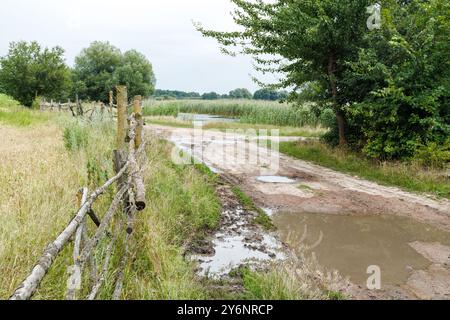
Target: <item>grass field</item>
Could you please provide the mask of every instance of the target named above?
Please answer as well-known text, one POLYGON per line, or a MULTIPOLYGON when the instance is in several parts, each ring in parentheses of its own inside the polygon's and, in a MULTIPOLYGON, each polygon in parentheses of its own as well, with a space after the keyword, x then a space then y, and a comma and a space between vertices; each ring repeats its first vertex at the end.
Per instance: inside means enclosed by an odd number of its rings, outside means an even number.
POLYGON ((450 185, 446 176, 445 171, 425 168, 415 164, 388 162, 379 162, 369 160, 352 152, 331 148, 319 142, 280 142, 280 151, 286 154, 296 158, 309 161, 335 170, 359 176, 359 177, 386 185, 395 186, 402 188, 409 191, 428 193, 439 197, 450 198, 450 185))
POLYGON ((310 106, 306 105, 299 107, 294 107, 285 103, 260 101, 254 100, 216 100, 212 101, 200 100, 186 100, 164 101, 148 100, 144 102, 144 116, 176 116, 180 113, 189 113, 217 115, 239 119, 241 123, 260 124, 280 126, 301 127, 308 126, 315 127, 321 124, 321 118, 317 116, 310 110, 310 106))

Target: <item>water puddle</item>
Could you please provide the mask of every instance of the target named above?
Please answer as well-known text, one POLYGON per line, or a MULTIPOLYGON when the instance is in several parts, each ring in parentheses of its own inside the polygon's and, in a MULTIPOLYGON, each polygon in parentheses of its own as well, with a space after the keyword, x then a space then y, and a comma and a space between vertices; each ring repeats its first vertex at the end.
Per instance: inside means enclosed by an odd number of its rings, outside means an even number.
POLYGON ((177 117, 178 120, 187 121, 197 121, 206 123, 219 122, 236 122, 239 120, 237 119, 236 119, 224 117, 214 115, 206 114, 195 114, 183 113, 179 113, 177 117))
POLYGON ((219 277, 229 273, 233 269, 245 263, 246 265, 257 264, 263 261, 267 261, 277 257, 281 258, 279 250, 280 248, 275 238, 268 235, 264 235, 260 242, 260 246, 254 246, 254 244, 246 244, 247 241, 245 236, 227 235, 218 233, 213 241, 213 243, 215 254, 209 257, 205 256, 193 256, 192 258, 200 262, 199 266, 201 275, 208 275, 212 277, 219 277), (264 250, 261 250, 261 246, 264 246, 264 250))
POLYGON ((260 176, 256 178, 258 179, 256 180, 267 183, 285 183, 287 184, 294 183, 297 181, 286 177, 280 176, 260 176))
POLYGON ((272 217, 279 231, 282 240, 294 247, 309 246, 309 251, 314 253, 321 264, 330 269, 336 269, 344 276, 349 276, 353 283, 365 286, 368 276, 366 272, 368 267, 374 265, 379 266, 381 270, 382 283, 392 285, 404 284, 413 270, 421 270, 429 267, 431 262, 412 248, 411 243, 417 241, 428 243, 439 243, 450 246, 450 233, 440 230, 405 217, 387 216, 352 216, 317 214, 293 213, 277 213, 272 217))

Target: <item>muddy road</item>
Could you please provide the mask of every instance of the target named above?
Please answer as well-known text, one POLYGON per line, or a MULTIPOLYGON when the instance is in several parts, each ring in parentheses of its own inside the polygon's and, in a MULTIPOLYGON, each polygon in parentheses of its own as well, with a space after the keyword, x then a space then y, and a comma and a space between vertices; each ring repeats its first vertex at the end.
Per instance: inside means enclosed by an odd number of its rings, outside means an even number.
POLYGON ((242 132, 231 134, 218 131, 207 131, 151 125, 147 126, 148 132, 173 142, 177 147, 225 176, 254 200, 257 205, 274 214, 273 218, 279 229, 278 236, 286 242, 290 237, 298 240, 291 242, 296 246, 308 241, 316 247, 310 250, 318 255, 318 261, 330 268, 336 268, 355 284, 352 292, 356 298, 418 298, 422 299, 443 298, 450 299, 450 202, 407 192, 394 187, 384 186, 280 154, 276 150, 276 141, 300 139, 285 137, 272 137, 263 132, 257 137, 252 134, 244 136, 242 132), (358 260, 358 255, 367 264, 372 263, 388 270, 382 290, 368 291, 365 286, 366 269, 351 262, 358 260), (316 234, 315 239, 311 239, 304 233, 308 224, 316 234), (413 224, 409 229, 403 226, 413 224), (373 255, 367 254, 374 251, 378 252, 373 255), (325 258, 321 260, 320 251, 325 258), (268 146, 274 148, 268 152, 268 146))

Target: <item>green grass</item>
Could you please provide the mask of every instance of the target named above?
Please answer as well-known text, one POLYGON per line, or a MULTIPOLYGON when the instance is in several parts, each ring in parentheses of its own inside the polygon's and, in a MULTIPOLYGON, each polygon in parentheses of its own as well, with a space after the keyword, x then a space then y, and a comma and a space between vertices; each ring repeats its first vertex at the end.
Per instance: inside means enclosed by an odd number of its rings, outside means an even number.
POLYGON ((19 127, 27 127, 32 125, 41 123, 49 120, 51 115, 32 110, 28 108, 20 106, 20 103, 8 96, 0 93, 0 123, 3 124, 19 127))
POLYGON ((191 128, 193 127, 193 123, 189 121, 185 121, 179 120, 173 117, 146 117, 144 122, 157 125, 173 127, 184 128, 191 128))
POLYGON ((369 160, 357 154, 347 151, 330 148, 319 142, 280 142, 280 151, 295 158, 305 160, 339 171, 357 176, 375 182, 386 185, 399 187, 409 191, 428 193, 440 197, 450 198, 450 184, 442 172, 430 169, 428 170, 416 165, 403 163, 378 162, 369 160))
POLYGON ((4 94, 0 94, 0 108, 12 108, 20 106, 20 103, 9 96, 4 94))
POLYGON ((233 192, 245 209, 249 211, 254 211, 258 213, 258 214, 254 221, 257 224, 261 225, 265 230, 270 231, 274 230, 275 228, 270 218, 261 208, 257 207, 251 198, 244 193, 241 189, 236 186, 233 186, 232 189, 233 192))
POLYGON ((260 124, 265 124, 281 126, 302 127, 307 126, 316 127, 321 123, 320 118, 312 112, 309 105, 296 107, 286 104, 281 104, 277 102, 267 102, 251 100, 217 100, 215 101, 193 100, 161 101, 149 100, 144 103, 143 112, 144 116, 176 116, 180 113, 189 113, 217 115, 239 119, 241 123, 260 124))
POLYGON ((24 107, 15 107, 6 111, 4 109, 0 109, 0 123, 20 127, 27 127, 33 125, 42 123, 48 121, 52 115, 41 113, 37 111, 33 111, 28 109, 24 107))

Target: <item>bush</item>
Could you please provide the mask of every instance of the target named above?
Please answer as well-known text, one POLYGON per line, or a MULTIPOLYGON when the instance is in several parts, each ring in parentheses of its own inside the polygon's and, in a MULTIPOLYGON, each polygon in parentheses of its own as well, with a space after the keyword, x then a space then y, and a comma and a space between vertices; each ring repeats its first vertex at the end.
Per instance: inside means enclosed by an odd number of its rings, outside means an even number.
POLYGON ((9 96, 5 94, 0 94, 0 108, 8 108, 17 107, 21 104, 20 103, 9 96))
POLYGON ((41 103, 42 101, 42 97, 39 96, 37 97, 33 100, 32 106, 31 104, 31 109, 35 110, 39 110, 40 108, 41 103))
POLYGON ((450 137, 444 145, 440 145, 435 142, 432 142, 426 145, 421 145, 416 151, 413 160, 420 165, 435 168, 444 168, 449 165, 450 161, 450 137))
POLYGON ((65 147, 70 151, 75 151, 85 147, 88 145, 89 137, 87 130, 79 123, 74 123, 67 126, 64 130, 63 136, 65 147))

